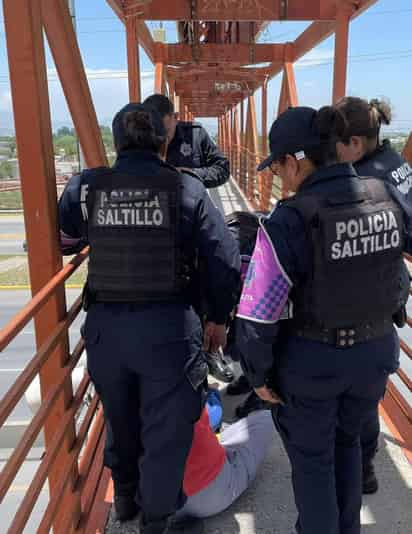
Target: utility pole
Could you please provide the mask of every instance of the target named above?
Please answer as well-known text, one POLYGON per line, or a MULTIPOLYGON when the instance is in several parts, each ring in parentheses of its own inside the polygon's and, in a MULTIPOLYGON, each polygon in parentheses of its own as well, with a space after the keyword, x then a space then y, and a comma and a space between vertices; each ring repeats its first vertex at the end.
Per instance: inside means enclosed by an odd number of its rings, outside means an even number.
MULTIPOLYGON (((76 12, 75 5, 75 0, 67 0, 68 2, 68 6, 72 21, 75 33, 77 34, 76 12)), ((85 165, 84 164, 84 157, 81 148, 78 136, 76 135, 77 150, 78 164, 78 168, 79 172, 81 172, 85 165)))

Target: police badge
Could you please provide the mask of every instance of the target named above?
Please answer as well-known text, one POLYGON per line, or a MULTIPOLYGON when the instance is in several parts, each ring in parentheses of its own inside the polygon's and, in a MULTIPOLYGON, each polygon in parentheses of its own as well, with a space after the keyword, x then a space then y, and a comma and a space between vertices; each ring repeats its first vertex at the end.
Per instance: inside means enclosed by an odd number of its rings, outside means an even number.
POLYGON ((192 151, 192 147, 189 143, 183 142, 180 149, 181 154, 185 157, 188 157, 192 155, 193 149, 192 151))

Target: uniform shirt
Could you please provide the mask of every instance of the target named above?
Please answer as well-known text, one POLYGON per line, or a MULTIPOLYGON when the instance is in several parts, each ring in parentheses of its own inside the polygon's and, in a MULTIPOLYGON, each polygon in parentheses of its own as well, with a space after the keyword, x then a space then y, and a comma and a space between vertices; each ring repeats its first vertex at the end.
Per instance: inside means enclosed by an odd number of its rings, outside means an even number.
MULTIPOLYGON (((225 225, 223 217, 211 201, 205 188, 198 180, 188 175, 181 175, 182 196, 181 203, 179 244, 187 250, 189 246, 194 257, 198 254, 205 262, 207 271, 205 295, 208 302, 208 319, 219 324, 224 324, 235 303, 239 284, 240 258, 237 244, 225 225)), ((88 184, 88 172, 70 178, 59 202, 59 218, 62 235, 62 243, 63 253, 70 254, 77 252, 87 244, 87 209, 86 204, 88 184)), ((137 180, 139 175, 149 176, 156 174, 164 163, 152 152, 129 150, 120 153, 113 168, 122 173, 135 175, 137 180)))
MULTIPOLYGON (((300 372, 311 374, 316 373, 315 365, 322 360, 325 365, 340 365, 347 360, 339 354, 338 360, 334 354, 337 350, 334 346, 323 343, 282 336, 282 320, 269 324, 259 323, 245 319, 238 318, 237 333, 237 342, 242 359, 242 366, 252 386, 258 388, 264 386, 274 364, 291 366, 300 372)), ((295 286, 311 271, 312 261, 312 250, 306 231, 305 224, 299 213, 280 201, 269 217, 264 220, 264 226, 275 248, 278 260, 290 282, 295 286)), ((315 191, 318 189, 334 191, 336 180, 356 178, 357 174, 351 164, 340 164, 319 169, 305 180, 300 187, 299 192, 315 191)), ((397 356, 392 347, 392 333, 387 336, 388 350, 382 350, 384 343, 381 339, 368 342, 368 353, 377 354, 382 358, 381 366, 393 372, 397 367, 397 356)), ((357 362, 364 360, 364 342, 348 349, 353 354, 357 353, 357 362)), ((335 372, 331 367, 330 373, 335 372)))
MULTIPOLYGON (((412 167, 398 152, 393 149, 389 140, 385 140, 373 153, 367 155, 362 159, 353 165, 360 176, 370 176, 383 179, 387 185, 389 191, 393 197, 401 206, 406 215, 405 222, 409 227, 407 233, 407 237, 412 234, 412 167)), ((412 248, 409 242, 407 249, 412 248)))
POLYGON ((168 148, 167 158, 167 162, 176 167, 184 167, 192 169, 206 188, 214 188, 224 184, 229 180, 230 174, 230 167, 229 162, 219 150, 206 131, 199 123, 178 122, 175 135, 168 148))
POLYGON ((207 409, 205 408, 199 421, 195 424, 192 445, 186 464, 183 488, 186 495, 190 497, 204 489, 215 480, 222 470, 226 460, 226 453, 224 448, 219 442, 210 425, 207 409))

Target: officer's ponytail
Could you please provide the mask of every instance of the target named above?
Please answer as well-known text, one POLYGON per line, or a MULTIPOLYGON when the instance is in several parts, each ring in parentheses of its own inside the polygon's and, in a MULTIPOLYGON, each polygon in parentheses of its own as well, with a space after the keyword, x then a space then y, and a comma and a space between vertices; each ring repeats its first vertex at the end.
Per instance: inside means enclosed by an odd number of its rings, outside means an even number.
POLYGON ((377 121, 381 124, 390 125, 392 118, 392 111, 390 103, 385 100, 373 99, 368 103, 372 113, 377 113, 377 121))
POLYGON ((367 140, 378 141, 380 130, 382 124, 390 124, 392 117, 391 105, 387 101, 374 99, 369 102, 360 98, 354 97, 345 97, 336 104, 336 108, 344 114, 348 123, 348 128, 346 134, 346 138, 342 140, 347 144, 352 136, 366 137, 367 140))
POLYGON ((123 122, 125 131, 128 142, 128 148, 133 149, 148 150, 158 153, 166 141, 166 132, 162 135, 157 135, 152 115, 149 111, 137 110, 124 113, 123 122))
POLYGON ((305 148, 306 157, 317 167, 333 164, 337 162, 337 158, 336 143, 345 135, 347 127, 347 122, 343 114, 338 110, 330 106, 325 106, 319 110, 314 120, 313 128, 317 135, 320 136, 320 144, 312 147, 305 148))

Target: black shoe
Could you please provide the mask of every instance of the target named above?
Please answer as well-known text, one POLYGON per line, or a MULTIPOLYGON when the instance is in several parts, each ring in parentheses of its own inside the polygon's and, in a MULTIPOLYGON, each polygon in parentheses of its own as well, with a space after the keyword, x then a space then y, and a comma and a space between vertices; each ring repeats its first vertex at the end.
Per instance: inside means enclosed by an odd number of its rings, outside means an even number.
POLYGON ((140 510, 134 498, 130 496, 120 496, 114 496, 114 504, 116 515, 116 519, 121 522, 128 521, 134 519, 138 514, 140 510))
POLYGON ((170 534, 170 518, 165 519, 157 521, 145 523, 141 517, 139 528, 140 527, 139 534, 170 534))
POLYGON ((186 518, 188 519, 177 521, 172 521, 168 534, 204 534, 204 522, 202 519, 192 518, 186 518))
POLYGON ((229 365, 222 355, 218 353, 205 353, 204 357, 209 368, 210 374, 217 379, 228 384, 234 380, 234 374, 229 365))
POLYGON ((240 419, 247 417, 251 413, 255 411, 262 410, 271 410, 271 404, 260 399, 254 391, 245 399, 245 401, 236 408, 235 412, 236 416, 240 419))
POLYGON ((241 375, 240 377, 227 386, 226 391, 227 395, 233 396, 242 395, 251 392, 253 389, 245 375, 241 375))
POLYGON ((377 478, 375 472, 373 462, 367 464, 363 470, 363 474, 362 487, 363 494, 368 495, 377 493, 379 486, 377 478))

